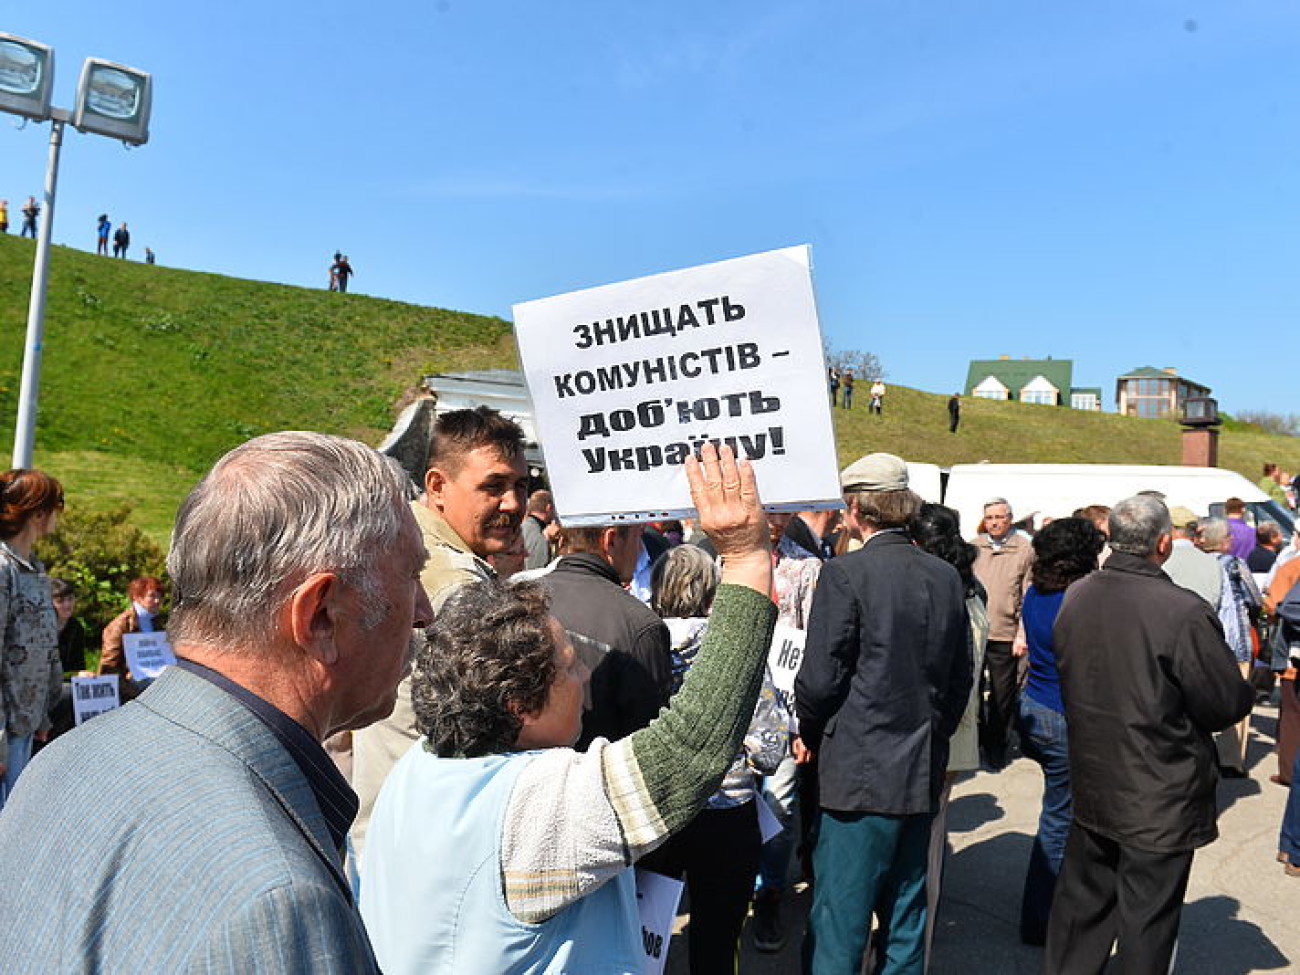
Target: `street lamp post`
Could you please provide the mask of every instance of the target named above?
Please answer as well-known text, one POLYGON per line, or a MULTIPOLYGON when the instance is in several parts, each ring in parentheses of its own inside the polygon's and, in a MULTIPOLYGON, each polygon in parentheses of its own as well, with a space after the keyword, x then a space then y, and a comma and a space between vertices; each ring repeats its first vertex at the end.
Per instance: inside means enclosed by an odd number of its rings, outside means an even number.
POLYGON ((12 467, 29 468, 32 464, 43 340, 49 252, 55 204, 59 161, 65 123, 71 119, 68 113, 57 109, 52 112, 49 152, 44 193, 44 218, 38 229, 17 414, 12 467))
POLYGON ((44 218, 38 229, 13 454, 14 468, 29 468, 32 463, 43 341, 49 253, 55 207, 59 163, 65 124, 71 122, 78 130, 118 138, 133 146, 147 143, 153 83, 150 74, 100 59, 86 59, 79 81, 75 113, 51 105, 54 53, 48 45, 0 32, 0 109, 35 121, 51 123, 50 144, 44 192, 44 218))

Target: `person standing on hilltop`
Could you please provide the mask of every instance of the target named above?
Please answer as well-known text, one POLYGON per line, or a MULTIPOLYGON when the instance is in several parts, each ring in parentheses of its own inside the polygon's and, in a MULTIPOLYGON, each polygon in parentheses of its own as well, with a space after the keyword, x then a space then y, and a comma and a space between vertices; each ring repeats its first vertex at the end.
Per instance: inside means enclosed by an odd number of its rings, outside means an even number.
POLYGON ((124 221, 113 235, 113 252, 115 257, 125 259, 126 257, 130 242, 130 236, 127 225, 124 221))
POLYGON ((33 196, 29 196, 28 200, 22 209, 23 223, 20 232, 20 236, 29 236, 34 240, 37 236, 37 221, 40 211, 40 207, 33 196))
POLYGON ((111 228, 111 224, 106 214, 100 214, 97 220, 97 236, 96 253, 99 255, 108 256, 108 245, 111 228))
POLYGON ((336 259, 330 270, 331 276, 332 289, 345 294, 348 289, 348 279, 354 272, 350 264, 348 255, 336 255, 336 259))
POLYGON ((883 415, 883 400, 886 394, 886 388, 881 377, 877 377, 870 388, 869 393, 870 398, 869 407, 869 412, 878 415, 883 415))
POLYGON ((9 225, 8 208, 8 201, 0 198, 0 233, 7 234, 9 225))
POLYGON ((949 421, 949 427, 950 433, 956 433, 960 422, 960 393, 954 393, 948 401, 947 406, 949 421))

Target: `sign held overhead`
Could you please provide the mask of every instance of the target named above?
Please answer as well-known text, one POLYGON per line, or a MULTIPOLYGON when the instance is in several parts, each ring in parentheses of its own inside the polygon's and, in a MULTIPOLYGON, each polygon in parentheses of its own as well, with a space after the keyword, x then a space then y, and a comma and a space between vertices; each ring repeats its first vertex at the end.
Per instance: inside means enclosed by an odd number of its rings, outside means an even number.
POLYGON ((840 506, 840 496, 821 335, 813 293, 809 249, 803 245, 514 305, 516 337, 560 519, 566 526, 650 520, 693 515, 683 465, 705 442, 726 443, 753 462, 765 506, 778 511, 840 506))

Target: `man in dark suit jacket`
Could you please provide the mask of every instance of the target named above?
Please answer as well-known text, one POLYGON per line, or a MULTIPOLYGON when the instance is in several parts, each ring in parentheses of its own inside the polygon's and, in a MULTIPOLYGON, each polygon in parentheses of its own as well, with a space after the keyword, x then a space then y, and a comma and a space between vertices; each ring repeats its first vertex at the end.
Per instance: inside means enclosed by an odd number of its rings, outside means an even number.
POLYGON ((136 700, 59 738, 29 766, 0 818, 0 967, 7 973, 172 972, 374 973, 379 970, 342 869, 341 850, 358 801, 319 743, 328 736, 381 719, 393 709, 398 682, 408 665, 412 628, 427 625, 433 614, 418 578, 427 554, 400 475, 375 451, 359 443, 318 434, 282 433, 256 438, 226 455, 193 491, 179 512, 168 563, 175 599, 168 631, 178 659, 136 700))
POLYGON ((814 595, 804 659, 794 687, 801 743, 796 746, 799 759, 818 758, 822 819, 813 861, 817 879, 804 949, 806 970, 819 975, 859 972, 873 911, 887 929, 886 972, 922 972, 924 959, 926 861, 931 825, 943 784, 950 738, 965 708, 973 677, 963 586, 955 568, 911 545, 905 526, 920 508, 920 499, 908 489, 905 462, 890 454, 872 454, 859 460, 841 475, 850 518, 865 538, 863 549, 825 563, 814 595))

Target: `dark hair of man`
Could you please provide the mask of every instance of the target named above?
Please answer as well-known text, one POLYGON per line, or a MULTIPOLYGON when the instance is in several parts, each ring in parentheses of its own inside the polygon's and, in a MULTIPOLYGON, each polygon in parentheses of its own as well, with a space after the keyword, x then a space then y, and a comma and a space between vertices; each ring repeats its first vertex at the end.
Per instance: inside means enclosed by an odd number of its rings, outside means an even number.
POLYGON ((974 581, 973 566, 978 554, 978 549, 963 538, 960 532, 960 514, 954 510, 938 503, 924 502, 910 527, 912 538, 922 550, 947 562, 956 568, 967 591, 971 590, 974 581))
POLYGON ((1224 512, 1229 515, 1238 515, 1244 513, 1246 509, 1246 504, 1242 499, 1235 497, 1231 497, 1224 502, 1224 512))
POLYGON ((51 595, 53 599, 58 599, 67 596, 75 596, 75 591, 71 583, 64 579, 56 577, 50 577, 51 591, 51 595))
POLYGON ((1262 472, 1264 476, 1272 476, 1277 472, 1278 466, 1276 463, 1264 462, 1262 472))
POLYGON ((1090 518, 1080 517, 1054 519, 1035 535, 1032 543, 1035 555, 1032 570, 1033 586, 1041 594, 1063 591, 1073 582, 1095 570, 1098 565, 1098 557, 1107 539, 1090 518))
POLYGON ((846 499, 856 509, 858 520, 876 531, 907 527, 920 510, 922 502, 920 497, 908 489, 869 492, 865 491, 851 492, 846 499))
POLYGON ((527 512, 531 514, 545 512, 553 503, 553 495, 549 490, 543 489, 539 489, 532 492, 529 496, 527 502, 527 512))
POLYGON ((1257 544, 1265 547, 1276 541, 1280 540, 1282 533, 1281 529, 1276 522, 1268 521, 1263 521, 1258 525, 1256 530, 1257 544))
POLYGON ((440 757, 477 757, 513 751, 522 726, 521 715, 539 714, 545 707, 555 675, 555 646, 549 624, 549 601, 544 589, 536 582, 503 583, 494 579, 470 582, 456 589, 440 609, 417 657, 412 679, 412 701, 418 731, 428 739, 428 748, 440 757))
POLYGON ((629 523, 622 524, 562 527, 560 538, 560 550, 562 554, 576 554, 583 553, 602 554, 601 540, 604 532, 611 528, 625 531, 634 529, 641 530, 642 525, 629 523))
POLYGON ((436 467, 452 477, 458 473, 464 457, 470 452, 483 447, 493 447, 502 458, 512 462, 522 454, 524 446, 524 433, 517 424, 490 407, 480 406, 475 408, 451 411, 439 415, 436 420, 428 460, 428 467, 436 467))

